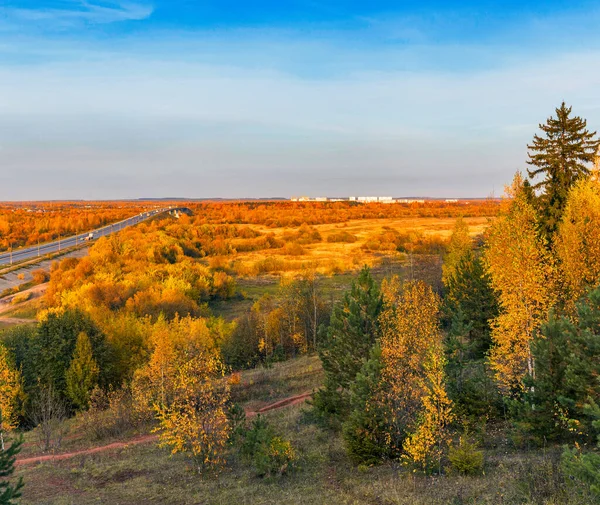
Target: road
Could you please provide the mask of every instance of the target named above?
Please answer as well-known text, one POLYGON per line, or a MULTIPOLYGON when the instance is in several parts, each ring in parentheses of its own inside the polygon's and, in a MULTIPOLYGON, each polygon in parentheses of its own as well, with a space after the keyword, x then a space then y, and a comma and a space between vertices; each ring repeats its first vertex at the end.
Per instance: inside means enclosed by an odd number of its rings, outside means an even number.
POLYGON ((0 254, 0 265, 9 265, 30 259, 43 256, 54 253, 88 242, 92 241, 119 231, 127 227, 132 226, 149 219, 159 214, 172 210, 167 208, 148 211, 119 222, 78 235, 64 238, 53 242, 42 244, 38 246, 17 249, 11 252, 0 254))

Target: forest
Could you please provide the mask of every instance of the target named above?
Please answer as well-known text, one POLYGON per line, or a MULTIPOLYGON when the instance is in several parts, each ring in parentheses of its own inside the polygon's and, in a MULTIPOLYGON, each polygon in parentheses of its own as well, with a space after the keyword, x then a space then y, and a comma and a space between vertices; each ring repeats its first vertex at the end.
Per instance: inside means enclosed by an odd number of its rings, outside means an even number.
POLYGON ((0 203, 0 252, 24 246, 42 244, 59 238, 89 231, 121 220, 146 210, 157 207, 156 203, 148 202, 26 202, 0 203))
MULTIPOLYGON (((186 203, 193 215, 156 218, 97 241, 86 256, 54 262, 42 300, 35 300, 35 320, 0 332, 0 503, 65 503, 66 497, 88 503, 121 499, 118 503, 320 503, 477 503, 600 504, 600 181, 594 166, 600 143, 595 133, 563 103, 530 143, 527 173, 517 172, 502 198, 460 203, 382 204, 268 202, 186 203), (79 464, 58 457, 104 443, 134 440, 113 458, 81 455, 79 464), (30 467, 25 462, 45 455, 58 458, 30 467), (60 481, 59 492, 48 482, 60 481)), ((40 234, 63 231, 74 208, 68 206, 42 227, 24 218, 19 222, 40 234)), ((134 208, 91 208, 89 224, 128 215, 134 208)))

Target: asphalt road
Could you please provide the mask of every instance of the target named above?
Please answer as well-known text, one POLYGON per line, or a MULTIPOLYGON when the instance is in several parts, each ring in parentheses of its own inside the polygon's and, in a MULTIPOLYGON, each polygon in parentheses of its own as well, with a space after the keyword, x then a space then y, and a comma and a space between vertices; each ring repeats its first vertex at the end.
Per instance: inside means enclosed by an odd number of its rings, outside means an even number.
POLYGON ((0 254, 0 265, 8 265, 22 261, 58 252, 84 243, 93 241, 103 236, 106 236, 119 231, 127 227, 135 225, 161 213, 167 212, 171 209, 160 209, 142 213, 122 221, 88 232, 56 241, 35 246, 18 249, 11 252, 0 254))

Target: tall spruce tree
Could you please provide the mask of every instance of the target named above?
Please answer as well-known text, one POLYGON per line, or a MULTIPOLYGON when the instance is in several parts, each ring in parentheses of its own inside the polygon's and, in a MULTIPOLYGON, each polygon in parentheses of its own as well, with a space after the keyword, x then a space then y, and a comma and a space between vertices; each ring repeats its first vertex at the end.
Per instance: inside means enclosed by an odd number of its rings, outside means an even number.
POLYGON ((498 315, 498 301, 492 288, 490 276, 486 271, 481 256, 473 251, 469 251, 456 266, 453 276, 449 278, 446 285, 445 310, 451 326, 458 324, 466 330, 462 336, 466 338, 465 347, 468 359, 480 359, 485 357, 492 343, 490 321, 498 315))
POLYGON ((0 505, 16 505, 16 501, 21 495, 21 490, 23 486, 22 477, 12 484, 9 479, 12 476, 17 454, 21 451, 22 440, 16 440, 5 450, 0 450, 0 505))
POLYGON ((572 107, 567 107, 564 102, 556 110, 556 117, 549 117, 545 124, 539 125, 544 135, 535 135, 532 144, 528 145, 530 159, 526 162, 534 168, 528 171, 529 178, 537 180, 532 188, 542 190, 537 200, 541 211, 545 230, 548 235, 552 235, 556 230, 562 216, 569 190, 576 181, 590 173, 589 165, 595 161, 595 156, 600 144, 600 140, 595 138, 596 132, 587 131, 587 121, 578 116, 571 117, 572 107), (538 180, 538 175, 543 179, 538 180))
POLYGON ((317 414, 334 422, 342 422, 350 410, 350 388, 362 366, 367 359, 378 335, 378 319, 383 304, 378 285, 372 277, 368 267, 364 267, 341 302, 334 307, 326 338, 318 351, 326 376, 324 388, 316 392, 313 398, 313 406, 317 414))

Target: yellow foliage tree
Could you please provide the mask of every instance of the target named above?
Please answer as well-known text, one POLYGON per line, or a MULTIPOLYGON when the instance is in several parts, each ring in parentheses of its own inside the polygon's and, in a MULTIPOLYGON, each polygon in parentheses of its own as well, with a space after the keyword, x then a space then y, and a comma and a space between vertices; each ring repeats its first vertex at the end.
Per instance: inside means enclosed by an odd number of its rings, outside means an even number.
POLYGON ((201 469, 221 466, 223 462, 224 448, 229 436, 229 425, 226 414, 226 406, 229 399, 229 384, 223 379, 224 367, 215 348, 211 333, 204 319, 184 318, 176 317, 172 322, 161 318, 150 327, 153 350, 147 365, 136 372, 132 386, 134 401, 141 414, 154 412, 160 424, 158 429, 161 445, 171 447, 173 453, 182 452, 190 453, 201 469))
POLYGON ((152 351, 148 364, 135 372, 132 386, 136 405, 141 413, 153 410, 155 404, 167 404, 171 402, 176 388, 174 382, 179 366, 200 353, 214 350, 214 344, 205 319, 188 317, 181 318, 177 317, 173 321, 168 321, 161 317, 153 324, 146 320, 147 330, 150 334, 149 338, 152 351))
POLYGON ((507 189, 507 194, 512 197, 507 213, 494 222, 490 228, 484 258, 493 289, 497 292, 501 310, 500 315, 492 322, 492 338, 494 345, 491 351, 490 360, 502 392, 508 393, 522 388, 522 380, 526 374, 534 375, 535 369, 530 347, 530 343, 537 329, 546 319, 555 299, 554 284, 554 261, 538 232, 538 222, 536 212, 530 203, 524 190, 522 176, 516 174, 512 187, 507 189))
POLYGON ((597 287, 600 283, 600 181, 592 177, 579 181, 570 191, 566 206, 556 239, 556 251, 560 266, 561 278, 564 282, 568 291, 567 300, 578 300, 588 288, 597 287))
POLYGON ((404 443, 405 459, 425 470, 431 468, 435 465, 441 474, 442 455, 451 442, 451 437, 447 428, 454 418, 452 411, 452 402, 445 391, 445 367, 446 363, 443 346, 439 344, 433 344, 429 350, 428 357, 424 365, 425 376, 422 380, 422 388, 425 393, 422 398, 423 412, 416 429, 404 443))
POLYGON ((5 450, 4 441, 4 433, 15 428, 15 403, 17 398, 21 392, 22 384, 20 372, 15 369, 11 362, 7 349, 0 343, 0 447, 3 452, 5 450))
POLYGON ((229 398, 229 384, 223 379, 224 367, 216 355, 207 353, 194 357, 177 367, 173 383, 174 388, 172 400, 168 403, 155 405, 158 420, 160 424, 159 433, 161 445, 171 447, 172 453, 182 452, 191 454, 201 471, 221 467, 225 462, 224 457, 225 449, 230 433, 230 426, 226 413, 226 409, 229 398))
POLYGON ((420 282, 409 282, 401 289, 398 278, 382 284, 384 307, 381 316, 381 355, 382 367, 379 391, 374 399, 377 405, 383 406, 386 420, 386 436, 391 454, 400 455, 426 467, 433 460, 439 459, 446 441, 445 427, 451 420, 451 405, 444 388, 444 355, 439 320, 440 299, 427 284, 420 282))

